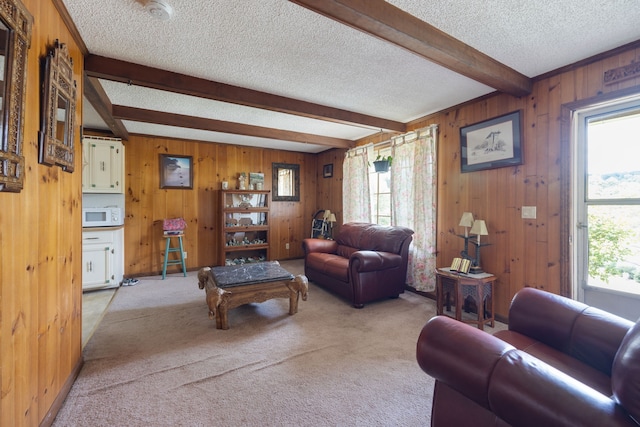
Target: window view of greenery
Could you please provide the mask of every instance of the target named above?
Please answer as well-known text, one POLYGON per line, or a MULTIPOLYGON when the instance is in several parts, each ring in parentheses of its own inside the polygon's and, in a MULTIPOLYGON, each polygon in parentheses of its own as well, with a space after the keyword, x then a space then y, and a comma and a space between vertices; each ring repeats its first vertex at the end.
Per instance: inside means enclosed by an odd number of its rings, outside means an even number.
MULTIPOLYGON (((391 225, 391 203, 390 172, 384 172, 376 173, 372 164, 369 168, 369 174, 370 192, 372 209, 371 214, 372 222, 377 224, 386 226, 391 225)), ((391 148, 376 151, 376 155, 387 156, 391 155, 391 148)))
POLYGON ((636 111, 612 118, 593 120, 588 124, 587 149, 588 155, 587 167, 588 179, 586 200, 588 219, 588 259, 589 285, 608 288, 620 291, 640 294, 640 112, 636 111))

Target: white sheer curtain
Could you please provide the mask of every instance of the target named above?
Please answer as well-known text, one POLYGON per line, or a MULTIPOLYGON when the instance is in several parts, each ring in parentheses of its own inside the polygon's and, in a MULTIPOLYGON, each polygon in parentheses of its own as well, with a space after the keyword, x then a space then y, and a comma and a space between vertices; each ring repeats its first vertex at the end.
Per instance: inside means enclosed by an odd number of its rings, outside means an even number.
POLYGON ((407 283, 416 289, 422 291, 435 291, 436 250, 436 192, 437 188, 436 149, 437 127, 433 126, 392 139, 392 149, 393 163, 391 168, 392 224, 411 228, 415 232, 410 249, 407 279, 407 283))
POLYGON ((368 166, 370 155, 373 149, 373 144, 364 146, 349 150, 346 154, 343 166, 343 222, 371 222, 371 208, 368 166))

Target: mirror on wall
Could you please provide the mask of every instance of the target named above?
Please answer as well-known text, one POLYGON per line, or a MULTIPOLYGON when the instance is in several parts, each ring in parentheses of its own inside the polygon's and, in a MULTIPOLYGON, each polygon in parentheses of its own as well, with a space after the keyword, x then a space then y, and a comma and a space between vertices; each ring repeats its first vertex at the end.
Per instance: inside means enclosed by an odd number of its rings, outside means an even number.
POLYGON ((276 163, 272 163, 272 168, 273 172, 272 179, 272 201, 300 201, 300 179, 299 175, 300 171, 300 164, 276 163))
POLYGON ((9 28, 0 19, 0 75, 1 79, 0 84, 0 138, 3 139, 5 134, 4 127, 5 122, 4 113, 6 110, 4 105, 4 101, 6 98, 5 89, 6 91, 7 73, 7 57, 9 49, 9 28))
POLYGON ((44 60, 44 68, 42 106, 40 138, 40 163, 48 165, 57 165, 67 172, 74 172, 74 126, 76 91, 76 83, 73 77, 73 62, 69 55, 67 45, 56 40, 53 46, 44 60))
POLYGON ((26 91, 27 71, 27 56, 30 43, 33 20, 32 16, 20 0, 4 0, 0 12, 0 151, 0 191, 13 192, 19 192, 23 189, 25 164, 22 149, 24 128, 23 119, 26 91))

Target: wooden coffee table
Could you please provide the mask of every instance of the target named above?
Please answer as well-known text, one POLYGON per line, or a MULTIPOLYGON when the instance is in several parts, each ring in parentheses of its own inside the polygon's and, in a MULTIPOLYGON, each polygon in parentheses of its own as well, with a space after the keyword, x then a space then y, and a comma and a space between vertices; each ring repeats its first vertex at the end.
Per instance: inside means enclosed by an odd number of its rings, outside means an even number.
POLYGON ((282 267, 277 261, 272 261, 230 266, 210 267, 203 268, 198 272, 199 288, 206 290, 206 301, 209 308, 209 319, 215 318, 217 329, 229 329, 228 316, 228 310, 249 303, 259 303, 275 298, 289 298, 289 315, 297 314, 299 297, 306 301, 308 293, 308 281, 305 275, 294 276, 282 267))

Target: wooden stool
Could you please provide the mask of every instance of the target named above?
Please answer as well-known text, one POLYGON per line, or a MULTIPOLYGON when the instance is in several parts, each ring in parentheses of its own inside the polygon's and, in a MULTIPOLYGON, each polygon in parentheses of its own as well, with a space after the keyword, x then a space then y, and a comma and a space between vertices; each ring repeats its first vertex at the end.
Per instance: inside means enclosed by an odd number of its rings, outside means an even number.
POLYGON ((177 265, 181 264, 184 277, 187 276, 185 259, 184 258, 183 240, 182 239, 183 235, 181 231, 179 234, 173 234, 165 232, 164 236, 166 239, 166 243, 163 266, 162 275, 163 281, 166 277, 166 271, 168 265, 177 265), (169 260, 169 254, 173 252, 179 253, 179 259, 169 260), (171 238, 178 238, 178 247, 171 247, 171 238))

